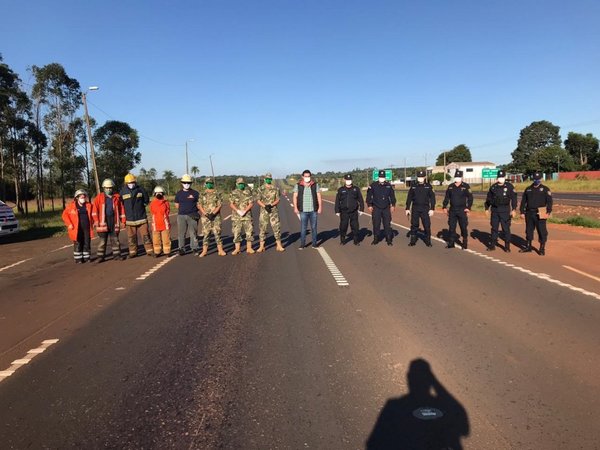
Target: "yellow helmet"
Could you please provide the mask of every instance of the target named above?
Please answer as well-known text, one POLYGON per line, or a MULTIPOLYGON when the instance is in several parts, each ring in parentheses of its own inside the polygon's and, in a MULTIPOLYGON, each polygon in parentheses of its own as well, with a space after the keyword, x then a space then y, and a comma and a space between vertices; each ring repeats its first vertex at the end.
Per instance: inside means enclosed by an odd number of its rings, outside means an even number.
POLYGON ((105 179, 104 181, 103 179, 102 186, 100 187, 105 188, 112 188, 114 187, 114 183, 112 179, 105 179))
POLYGON ((132 183, 136 182, 136 178, 133 174, 129 173, 124 178, 125 183, 132 183))
POLYGON ((181 181, 183 183, 192 183, 192 177, 188 174, 184 174, 183 176, 182 174, 181 181))

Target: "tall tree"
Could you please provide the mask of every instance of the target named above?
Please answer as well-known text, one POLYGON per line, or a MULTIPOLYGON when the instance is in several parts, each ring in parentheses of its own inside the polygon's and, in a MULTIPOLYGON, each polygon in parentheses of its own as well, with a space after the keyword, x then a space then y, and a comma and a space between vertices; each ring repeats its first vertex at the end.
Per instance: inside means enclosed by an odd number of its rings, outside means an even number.
POLYGON ((199 166, 192 166, 190 169, 190 171, 192 174, 194 178, 194 182, 197 182, 196 177, 197 179, 197 175, 201 172, 200 171, 198 167, 199 166))
POLYGON ((139 142, 139 137, 137 132, 128 123, 112 120, 107 122, 95 131, 94 136, 94 141, 98 149, 96 159, 96 163, 98 171, 99 179, 108 178, 115 180, 122 180, 126 174, 132 170, 141 160, 141 154, 138 150, 139 142))
POLYGON ((165 182, 167 190, 167 195, 170 195, 171 186, 176 178, 174 172, 170 170, 165 170, 163 173, 163 178, 165 182))
POLYGON ((569 153, 563 148, 559 146, 551 146, 542 149, 535 153, 535 158, 537 169, 545 173, 561 172, 572 171, 575 166, 573 159, 569 153))
POLYGON ((565 148, 576 163, 577 169, 585 171, 590 169, 598 156, 599 148, 599 140, 590 133, 585 135, 573 132, 569 132, 568 137, 564 142, 565 148))
POLYGON ((57 63, 52 63, 42 67, 32 66, 32 71, 36 81, 32 90, 32 96, 37 103, 44 106, 43 125, 50 137, 51 147, 50 158, 51 156, 50 169, 58 171, 63 207, 66 205, 65 190, 65 176, 72 163, 72 152, 68 142, 69 136, 69 126, 75 118, 75 114, 81 103, 81 94, 79 82, 75 79, 68 76, 63 66, 57 63))
POLYGON ((512 153, 513 162, 510 165, 510 170, 526 173, 530 173, 542 169, 538 162, 538 153, 543 150, 552 147, 561 147, 560 128, 548 121, 536 121, 521 130, 518 142, 517 147, 512 153))
POLYGON ((472 162, 472 156, 469 148, 465 144, 461 144, 454 147, 451 151, 443 152, 437 157, 436 164, 438 166, 442 166, 444 163, 444 154, 445 152, 445 161, 446 165, 455 162, 472 162))

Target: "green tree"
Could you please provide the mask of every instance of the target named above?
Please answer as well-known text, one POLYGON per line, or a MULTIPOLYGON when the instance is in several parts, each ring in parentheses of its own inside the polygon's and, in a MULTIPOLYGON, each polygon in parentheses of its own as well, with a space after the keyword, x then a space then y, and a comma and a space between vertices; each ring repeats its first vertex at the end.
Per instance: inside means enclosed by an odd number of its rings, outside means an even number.
MULTIPOLYGON (((81 94, 79 82, 75 79, 68 76, 63 66, 57 63, 52 63, 42 67, 32 66, 32 71, 36 81, 32 89, 32 96, 39 105, 44 105, 45 109, 43 120, 44 127, 51 138, 50 169, 58 171, 59 183, 64 208, 66 203, 65 198, 65 176, 72 163, 72 152, 67 141, 69 137, 69 125, 75 118, 75 114, 81 103, 81 94)), ((52 172, 50 178, 52 183, 52 172)))
POLYGON ((176 182, 176 177, 173 171, 169 170, 165 170, 163 173, 163 179, 164 179, 167 191, 167 195, 170 195, 171 187, 175 180, 176 182))
POLYGON ((590 169, 597 158, 599 150, 599 140, 590 133, 585 135, 573 132, 569 132, 568 137, 564 143, 567 151, 576 163, 577 169, 585 171, 590 169))
POLYGON ((136 131, 128 123, 112 120, 107 122, 95 131, 93 139, 98 148, 96 159, 96 163, 100 179, 107 178, 111 178, 114 180, 122 180, 126 174, 132 170, 141 160, 141 154, 138 150, 139 142, 138 132, 136 131))
POLYGON ((447 152, 443 152, 437 157, 436 161, 436 165, 440 166, 444 165, 444 153, 446 154, 445 161, 447 165, 453 162, 472 162, 472 156, 469 148, 465 144, 461 144, 456 146, 451 150, 447 152))
POLYGON ((199 166, 192 166, 190 169, 190 171, 192 175, 194 178, 194 182, 197 182, 196 178, 200 171, 198 167, 199 166))
POLYGON ((572 171, 575 166, 573 159, 569 153, 563 148, 559 146, 550 146, 540 150, 534 154, 537 168, 544 173, 549 173, 561 171, 572 171))
POLYGON ((528 126, 521 130, 518 142, 517 147, 512 153, 512 162, 510 165, 510 170, 529 174, 537 170, 541 170, 538 160, 538 153, 543 150, 552 147, 561 147, 561 138, 559 132, 560 128, 547 121, 533 122, 528 126))

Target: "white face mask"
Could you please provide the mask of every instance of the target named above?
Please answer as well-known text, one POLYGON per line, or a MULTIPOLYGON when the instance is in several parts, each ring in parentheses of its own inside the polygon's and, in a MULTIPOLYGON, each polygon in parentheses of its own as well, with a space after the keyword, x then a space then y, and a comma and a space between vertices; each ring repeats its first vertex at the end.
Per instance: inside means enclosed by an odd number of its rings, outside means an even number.
POLYGON ((424 183, 425 179, 424 177, 417 177, 418 184, 419 183, 424 183))
POLYGON ((191 184, 192 183, 182 183, 183 188, 184 190, 188 190, 190 188, 191 184))
POLYGON ((455 177, 454 179, 455 183, 461 183, 462 181, 462 177, 455 177))
POLYGON ((306 183, 310 183, 311 179, 311 177, 310 176, 306 177, 307 176, 303 177, 304 182, 306 183))
POLYGON ((86 198, 84 197, 78 197, 78 202, 81 206, 82 205, 86 202, 86 198))
POLYGON ((347 186, 351 186, 352 184, 352 180, 345 180, 346 187, 347 186))
POLYGON ((135 183, 127 183, 127 187, 130 189, 133 189, 135 187, 135 183))
POLYGON ((386 178, 379 177, 378 179, 379 183, 384 183, 386 180, 386 178))
POLYGON ((499 184, 504 184, 506 179, 503 177, 499 177, 497 180, 499 184))

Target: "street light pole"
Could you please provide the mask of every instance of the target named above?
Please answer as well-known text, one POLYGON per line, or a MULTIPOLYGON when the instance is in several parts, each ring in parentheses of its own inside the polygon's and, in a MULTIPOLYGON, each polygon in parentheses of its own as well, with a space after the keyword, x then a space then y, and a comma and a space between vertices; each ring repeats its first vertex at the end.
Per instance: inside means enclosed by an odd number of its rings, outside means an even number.
POLYGON ((215 184, 216 187, 216 181, 214 173, 214 169, 212 161, 212 156, 215 154, 210 154, 209 157, 210 164, 211 168, 211 170, 213 181, 215 184))
POLYGON ((191 139, 187 139, 185 143, 185 166, 186 170, 185 173, 188 174, 189 174, 189 170, 188 155, 188 142, 192 142, 195 140, 191 139))
MULTIPOLYGON (((94 174, 95 183, 97 194, 101 193, 100 192, 100 186, 98 177, 98 173, 96 164, 94 147, 92 137, 90 124, 86 96, 86 92, 82 92, 82 98, 84 106, 85 116, 87 127, 88 138, 90 146, 90 151, 92 162, 94 174)), ((98 86, 92 86, 87 89, 90 90, 98 90, 98 86)))

